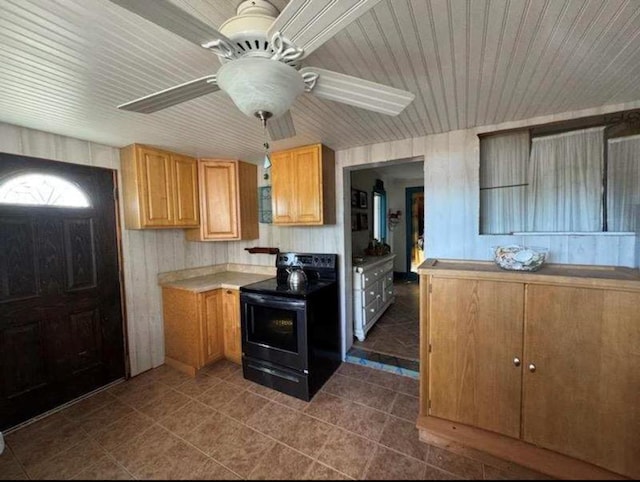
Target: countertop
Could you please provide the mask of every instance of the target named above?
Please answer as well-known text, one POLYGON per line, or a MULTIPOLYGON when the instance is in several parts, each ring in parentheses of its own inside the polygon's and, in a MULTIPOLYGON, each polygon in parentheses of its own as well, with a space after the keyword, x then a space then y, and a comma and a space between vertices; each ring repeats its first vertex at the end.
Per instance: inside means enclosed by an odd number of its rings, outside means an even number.
POLYGON ((393 253, 388 254, 380 256, 365 256, 364 262, 355 264, 354 262, 353 267, 355 269, 360 268, 365 269, 385 262, 394 259, 396 255, 393 253))
POLYGON ((420 275, 432 275, 440 277, 465 277, 501 281, 508 281, 539 284, 569 284, 578 286, 619 289, 624 289, 634 291, 640 291, 640 273, 637 269, 617 266, 578 265, 558 264, 543 264, 539 270, 534 272, 504 270, 498 267, 494 262, 488 261, 453 260, 428 259, 417 268, 420 275))
POLYGON ((242 286, 261 281, 274 277, 275 275, 262 274, 231 271, 225 271, 197 277, 161 283, 161 286, 184 290, 198 293, 209 291, 220 288, 227 289, 238 289, 242 286))

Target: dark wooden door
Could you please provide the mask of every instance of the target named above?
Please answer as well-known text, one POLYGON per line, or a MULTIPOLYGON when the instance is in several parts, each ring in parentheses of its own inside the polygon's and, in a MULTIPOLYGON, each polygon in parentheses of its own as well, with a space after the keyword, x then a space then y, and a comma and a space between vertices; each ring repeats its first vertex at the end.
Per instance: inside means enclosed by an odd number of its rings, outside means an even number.
POLYGON ((11 427, 124 376, 125 372, 124 337, 121 302, 114 194, 114 171, 104 169, 9 155, 0 153, 0 181, 22 172, 34 172, 53 175, 74 183, 88 195, 91 208, 24 206, 0 204, 0 430, 11 427))

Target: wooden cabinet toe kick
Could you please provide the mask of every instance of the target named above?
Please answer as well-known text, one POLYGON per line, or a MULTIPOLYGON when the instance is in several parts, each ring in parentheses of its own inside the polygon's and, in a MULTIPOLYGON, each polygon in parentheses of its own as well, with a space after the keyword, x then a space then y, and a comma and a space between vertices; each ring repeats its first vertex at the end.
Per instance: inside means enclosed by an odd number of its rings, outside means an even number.
POLYGON ((496 465, 493 456, 559 479, 590 480, 631 480, 627 478, 583 461, 541 448, 525 442, 485 430, 429 416, 420 416, 417 422, 420 441, 432 445, 456 451, 490 465, 496 465))

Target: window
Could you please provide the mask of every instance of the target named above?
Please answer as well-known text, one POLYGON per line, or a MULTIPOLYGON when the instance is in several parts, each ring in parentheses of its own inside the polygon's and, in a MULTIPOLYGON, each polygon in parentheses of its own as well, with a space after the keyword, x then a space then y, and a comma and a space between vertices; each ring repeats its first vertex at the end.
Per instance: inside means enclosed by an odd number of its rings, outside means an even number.
POLYGON ((30 173, 15 176, 0 182, 0 204, 43 206, 86 208, 90 206, 89 199, 81 189, 73 183, 59 177, 46 174, 30 173))
POLYGON ((628 127, 621 129, 607 124, 552 133, 549 129, 530 129, 480 137, 480 234, 507 234, 518 232, 630 232, 635 230, 635 210, 640 203, 640 135, 612 136, 632 132, 628 127))
POLYGON ((383 243, 386 241, 386 193, 384 189, 382 181, 376 179, 376 185, 373 191, 373 238, 383 243))

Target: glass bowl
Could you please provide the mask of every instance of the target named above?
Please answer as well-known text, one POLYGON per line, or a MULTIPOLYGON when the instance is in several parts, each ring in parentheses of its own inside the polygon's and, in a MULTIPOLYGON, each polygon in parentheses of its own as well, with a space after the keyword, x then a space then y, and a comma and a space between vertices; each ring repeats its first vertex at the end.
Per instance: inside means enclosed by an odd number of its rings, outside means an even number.
POLYGON ((506 270, 523 271, 537 271, 546 260, 548 253, 548 249, 541 247, 531 247, 516 245, 510 245, 508 246, 497 246, 493 248, 494 252, 494 260, 499 267, 506 270))

